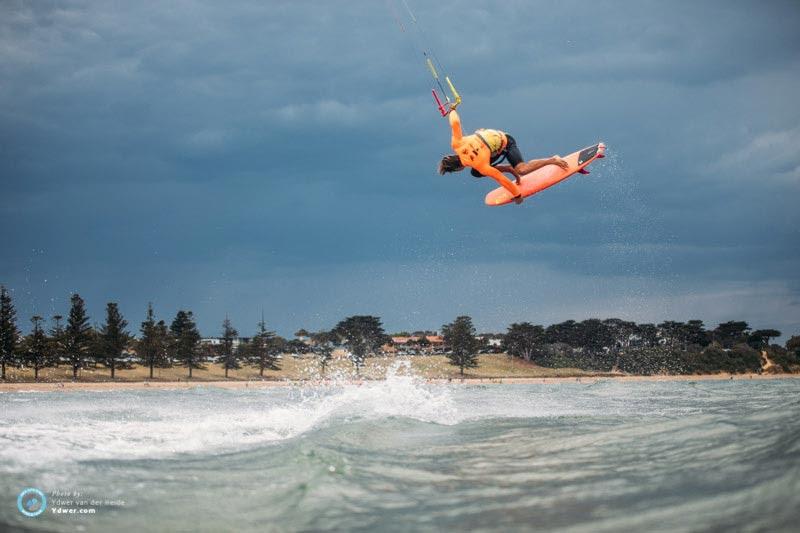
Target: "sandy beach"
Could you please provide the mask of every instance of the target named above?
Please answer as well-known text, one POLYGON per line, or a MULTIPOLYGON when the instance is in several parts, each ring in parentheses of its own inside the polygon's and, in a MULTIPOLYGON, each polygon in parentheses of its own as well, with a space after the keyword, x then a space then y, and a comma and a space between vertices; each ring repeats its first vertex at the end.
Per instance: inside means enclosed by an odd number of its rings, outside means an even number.
MULTIPOLYGON (((105 391, 147 389, 177 389, 210 388, 238 389, 284 387, 312 387, 348 384, 355 385, 378 380, 371 379, 357 380, 286 380, 216 381, 168 381, 114 382, 75 382, 69 381, 41 383, 28 382, 12 383, 0 383, 0 392, 105 391)), ((718 381, 723 380, 729 381, 791 379, 799 379, 799 374, 717 374, 695 375, 660 375, 650 376, 628 375, 607 375, 572 377, 515 377, 447 379, 439 378, 417 378, 422 382, 436 384, 475 385, 508 384, 551 384, 571 382, 590 385, 602 381, 612 380, 622 382, 718 381)))

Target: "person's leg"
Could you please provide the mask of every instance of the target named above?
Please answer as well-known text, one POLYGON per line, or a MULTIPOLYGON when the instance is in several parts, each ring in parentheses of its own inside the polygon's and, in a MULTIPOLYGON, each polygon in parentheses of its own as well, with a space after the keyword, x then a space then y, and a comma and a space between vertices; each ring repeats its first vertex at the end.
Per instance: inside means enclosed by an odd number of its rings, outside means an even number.
POLYGON ((568 164, 556 157, 544 159, 534 159, 526 162, 521 154, 513 137, 507 135, 508 141, 506 151, 507 158, 510 164, 519 175, 524 175, 539 169, 550 164, 554 164, 566 169, 568 164))
POLYGON ((535 159, 525 162, 518 164, 520 165, 515 166, 515 170, 522 175, 527 174, 534 171, 539 169, 548 164, 549 159, 543 159, 541 160, 535 159))
POLYGON ((514 138, 510 135, 506 134, 507 142, 505 153, 506 158, 510 166, 514 168, 519 175, 525 174, 527 169, 525 161, 514 138))

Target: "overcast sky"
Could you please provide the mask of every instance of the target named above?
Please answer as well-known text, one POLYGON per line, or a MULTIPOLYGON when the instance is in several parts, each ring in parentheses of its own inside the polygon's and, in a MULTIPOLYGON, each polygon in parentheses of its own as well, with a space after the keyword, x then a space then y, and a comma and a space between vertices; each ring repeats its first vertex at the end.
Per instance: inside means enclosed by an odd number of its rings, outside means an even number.
POLYGON ((381 315, 387 330, 436 329, 460 314, 472 315, 480 331, 501 331, 514 320, 547 324, 568 319, 617 317, 644 322, 701 318, 711 327, 731 318, 800 335, 800 6, 799 2, 525 1, 408 0, 428 40, 465 98, 460 112, 466 130, 490 126, 512 132, 527 159, 567 153, 602 140, 610 156, 593 164, 590 176, 577 176, 516 206, 486 208, 482 198, 495 184, 463 173, 438 176, 435 163, 449 148, 449 126, 434 110, 426 69, 384 1, 255 1, 247 2, 21 2, 0 2, 0 282, 12 289, 22 326, 32 314, 66 314, 70 292, 81 293, 95 322, 102 322, 105 303, 116 300, 136 331, 151 300, 159 317, 170 321, 178 309, 193 309, 204 335, 216 335, 226 314, 243 335, 252 333, 263 309, 268 326, 287 336, 299 328, 328 328, 349 314, 381 315))

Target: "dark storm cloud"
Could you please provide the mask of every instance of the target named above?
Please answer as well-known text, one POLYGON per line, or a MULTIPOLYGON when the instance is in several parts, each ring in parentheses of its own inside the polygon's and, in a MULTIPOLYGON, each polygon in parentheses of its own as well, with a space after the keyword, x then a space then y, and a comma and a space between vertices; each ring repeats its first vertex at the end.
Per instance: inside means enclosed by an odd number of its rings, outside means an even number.
POLYGON ((273 324, 285 333, 301 325, 323 327, 347 313, 375 312, 393 328, 435 327, 459 312, 471 313, 482 327, 496 330, 513 320, 552 320, 614 314, 644 321, 699 316, 711 322, 735 317, 792 330, 800 329, 800 219, 795 204, 800 181, 800 110, 794 100, 800 92, 800 10, 794 2, 501 2, 488 4, 463 1, 415 5, 419 22, 466 98, 462 113, 466 128, 499 127, 513 132, 530 158, 565 152, 604 139, 611 153, 589 176, 572 179, 517 208, 485 209, 481 198, 491 185, 466 176, 435 176, 435 162, 447 149, 448 130, 431 105, 425 69, 383 2, 291 2, 179 2, 166 5, 124 2, 4 3, 0 7, 0 217, 3 245, 0 280, 14 289, 21 313, 62 311, 68 290, 80 290, 98 316, 105 300, 117 300, 135 318, 150 299, 165 316, 181 306, 196 309, 205 333, 213 333, 226 312, 245 329, 264 305, 273 324))

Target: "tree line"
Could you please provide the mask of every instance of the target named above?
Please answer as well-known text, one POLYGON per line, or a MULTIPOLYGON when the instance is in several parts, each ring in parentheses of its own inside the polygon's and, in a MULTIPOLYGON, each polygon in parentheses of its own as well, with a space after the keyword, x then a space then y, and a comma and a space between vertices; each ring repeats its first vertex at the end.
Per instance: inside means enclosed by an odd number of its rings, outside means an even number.
POLYGON ((571 320, 546 327, 526 322, 512 324, 503 338, 502 349, 511 356, 519 357, 542 366, 567 367, 601 371, 618 371, 636 374, 691 374, 725 372, 737 373, 761 371, 765 355, 780 371, 789 372, 800 370, 800 336, 793 336, 782 346, 769 342, 782 334, 776 329, 753 329, 744 321, 727 321, 708 331, 702 320, 691 320, 687 322, 667 321, 657 324, 639 324, 618 319, 590 319, 579 322, 571 320))
POLYGON ((5 287, 0 286, 0 379, 5 380, 7 367, 12 366, 32 368, 37 381, 41 369, 66 365, 71 368, 73 379, 77 379, 81 369, 100 364, 108 368, 113 380, 117 370, 137 364, 147 367, 152 380, 155 368, 186 367, 190 379, 194 370, 203 369, 212 361, 222 365, 227 379, 229 371, 248 366, 257 368, 262 378, 265 370, 280 370, 280 356, 285 353, 312 353, 317 357, 321 371, 324 375, 337 347, 345 348, 357 372, 361 370, 367 357, 377 354, 389 340, 378 317, 359 315, 347 317, 330 330, 309 333, 301 329, 296 335, 310 337, 309 343, 296 339, 287 340, 267 329, 263 316, 253 336, 242 338, 227 316, 222 323, 218 344, 204 345, 192 311, 179 310, 169 325, 163 320, 157 320, 152 305, 148 305, 144 320, 140 325, 138 337, 129 332, 127 320, 121 314, 117 303, 108 302, 104 323, 96 328, 91 325, 84 301, 79 294, 71 294, 68 316, 54 315, 47 329, 44 317, 37 315, 31 317, 32 326, 29 335, 22 335, 17 325, 16 313, 10 293, 5 287))
MULTIPOLYGON (((100 364, 108 368, 113 380, 116 370, 138 364, 147 367, 151 379, 156 368, 185 367, 191 379, 193 370, 202 369, 210 362, 220 363, 227 378, 229 371, 247 366, 258 368, 262 378, 265 370, 280 370, 280 356, 285 353, 310 354, 315 357, 324 376, 336 348, 344 349, 356 372, 360 372, 367 358, 381 353, 383 346, 391 342, 378 316, 362 315, 347 317, 329 330, 310 332, 301 329, 294 335, 308 339, 285 339, 268 329, 262 316, 252 337, 242 338, 227 316, 222 323, 217 345, 203 345, 192 311, 179 310, 170 323, 157 319, 150 303, 136 335, 129 332, 128 323, 114 301, 106 304, 104 324, 92 327, 84 301, 78 294, 71 295, 68 316, 53 315, 48 328, 42 316, 32 315, 30 334, 22 335, 17 326, 16 313, 10 293, 0 285, 0 376, 5 381, 7 366, 33 368, 35 380, 43 368, 68 365, 75 380, 81 369, 100 364)), ((752 330, 744 321, 728 321, 709 331, 699 319, 685 322, 668 321, 658 324, 639 324, 618 319, 567 321, 545 327, 528 322, 512 323, 505 333, 478 335, 470 316, 460 316, 442 327, 445 355, 462 373, 479 365, 478 354, 493 351, 543 366, 642 374, 671 373, 760 372, 765 353, 778 370, 788 372, 800 369, 800 335, 790 338, 784 347, 769 342, 782 334, 774 329, 752 330)), ((416 344, 428 343, 424 336, 416 344)))
POLYGON ((82 369, 99 364, 109 368, 112 380, 118 369, 129 368, 135 363, 149 368, 149 377, 153 378, 155 368, 182 366, 187 368, 190 378, 194 369, 205 369, 204 363, 215 358, 224 366, 226 378, 230 369, 236 369, 245 364, 259 368, 261 376, 266 369, 279 369, 278 358, 285 346, 283 339, 267 329, 263 319, 259 323, 255 334, 234 349, 234 341, 238 339, 238 333, 227 318, 223 323, 220 346, 205 347, 200 344, 201 336, 191 311, 179 310, 169 325, 163 320, 156 320, 152 304, 148 307, 137 338, 128 331, 128 323, 120 312, 116 302, 107 303, 104 323, 96 328, 91 325, 84 301, 79 294, 71 294, 69 315, 53 315, 49 329, 45 327, 44 318, 38 315, 31 317, 32 328, 28 335, 21 335, 16 322, 16 312, 10 295, 5 287, 0 287, 0 379, 5 380, 7 366, 19 366, 33 369, 35 380, 43 368, 69 365, 75 380, 82 369))

